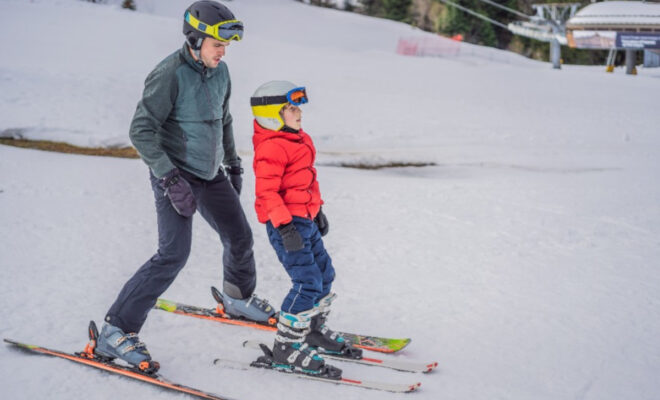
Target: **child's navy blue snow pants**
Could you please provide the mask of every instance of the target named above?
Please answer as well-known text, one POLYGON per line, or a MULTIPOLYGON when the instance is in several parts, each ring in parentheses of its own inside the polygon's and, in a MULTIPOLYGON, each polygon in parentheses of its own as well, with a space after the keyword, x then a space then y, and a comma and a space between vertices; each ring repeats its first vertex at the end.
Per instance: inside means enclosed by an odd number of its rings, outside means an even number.
POLYGON ((292 221, 303 239, 305 247, 298 251, 286 253, 279 231, 268 221, 266 225, 269 239, 286 271, 291 278, 293 286, 282 303, 281 310, 293 314, 312 309, 316 303, 330 292, 335 273, 331 259, 325 248, 319 231, 315 223, 310 219, 294 216, 292 221))
MULTIPOLYGON (((120 328, 125 332, 139 332, 150 310, 155 304, 159 296, 168 288, 185 264, 190 253, 192 234, 192 218, 181 217, 175 210, 155 177, 150 174, 152 188, 154 193, 157 215, 159 240, 157 253, 143 265, 124 286, 105 318, 107 322, 120 328)), ((234 298, 248 298, 253 292, 256 285, 256 276, 252 233, 240 203, 239 198, 227 177, 221 172, 211 181, 202 180, 182 170, 181 175, 189 182, 197 203, 197 209, 202 216, 219 235, 223 248, 224 284, 223 291, 234 298)))

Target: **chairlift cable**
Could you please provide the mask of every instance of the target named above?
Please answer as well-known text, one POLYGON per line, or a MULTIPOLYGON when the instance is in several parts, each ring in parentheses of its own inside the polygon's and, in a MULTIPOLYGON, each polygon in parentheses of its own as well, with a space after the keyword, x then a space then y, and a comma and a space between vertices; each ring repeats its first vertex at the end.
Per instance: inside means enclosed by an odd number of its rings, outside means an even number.
POLYGON ((466 7, 460 5, 448 0, 439 0, 447 4, 455 7, 463 11, 468 13, 481 19, 508 30, 508 26, 504 24, 485 16, 474 11, 466 7))
POLYGON ((532 19, 532 16, 526 14, 514 9, 512 9, 497 3, 491 0, 478 0, 483 2, 512 13, 524 18, 531 19, 532 19))

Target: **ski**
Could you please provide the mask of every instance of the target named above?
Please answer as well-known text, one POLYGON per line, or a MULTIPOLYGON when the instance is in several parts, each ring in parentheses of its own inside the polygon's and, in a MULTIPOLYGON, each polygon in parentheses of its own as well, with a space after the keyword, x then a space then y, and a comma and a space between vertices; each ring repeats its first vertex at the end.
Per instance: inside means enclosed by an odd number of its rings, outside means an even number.
MULTIPOLYGON (((212 288, 212 293, 218 304, 216 308, 206 308, 184 304, 159 298, 153 308, 173 313, 229 324, 270 331, 276 331, 277 318, 272 318, 267 322, 259 322, 248 320, 241 318, 234 318, 224 312, 224 308, 217 290, 218 289, 212 288)), ((341 332, 339 333, 356 347, 372 351, 386 353, 394 353, 403 349, 411 342, 411 338, 389 338, 341 332)))
POLYGON ((214 365, 221 367, 233 368, 234 369, 248 370, 252 368, 260 368, 290 374, 298 378, 323 382, 340 385, 345 385, 358 387, 368 389, 400 393, 406 393, 415 391, 421 386, 420 382, 408 384, 400 384, 384 382, 377 382, 346 378, 342 377, 338 379, 319 377, 289 369, 284 366, 279 366, 271 362, 265 361, 260 357, 257 361, 251 362, 244 362, 220 358, 214 360, 214 365))
MULTIPOLYGON (((220 400, 231 400, 226 397, 220 397, 214 394, 183 385, 169 380, 154 372, 153 373, 145 372, 135 367, 122 365, 113 362, 99 357, 92 352, 95 345, 95 339, 91 338, 92 333, 98 334, 94 322, 90 323, 90 343, 83 352, 69 353, 36 345, 28 344, 5 338, 5 342, 22 350, 69 360, 84 365, 102 370, 132 379, 154 385, 169 390, 190 395, 201 399, 220 400)), ((157 363, 153 363, 155 367, 157 370, 157 363)))
MULTIPOLYGON (((319 351, 319 355, 326 359, 336 360, 341 361, 388 368, 399 371, 419 373, 427 373, 433 371, 438 365, 437 361, 429 363, 387 359, 371 358, 372 357, 352 358, 346 357, 336 354, 332 354, 319 351)), ((243 342, 244 347, 257 350, 261 349, 261 343, 256 341, 248 341, 243 342)))

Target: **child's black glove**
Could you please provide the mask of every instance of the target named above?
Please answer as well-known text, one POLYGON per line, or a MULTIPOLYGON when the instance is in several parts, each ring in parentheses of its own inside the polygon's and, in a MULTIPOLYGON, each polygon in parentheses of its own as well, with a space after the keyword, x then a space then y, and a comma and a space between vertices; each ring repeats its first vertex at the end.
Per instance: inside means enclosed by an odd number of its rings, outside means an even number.
POLYGON ((304 248, 303 240, 301 236, 297 230, 293 222, 287 224, 281 225, 277 228, 283 241, 283 244, 287 252, 292 252, 300 250, 304 248))
POLYGON ((329 231, 329 224, 327 218, 323 212, 321 208, 317 215, 314 219, 314 221, 316 224, 320 232, 321 236, 325 236, 329 231))

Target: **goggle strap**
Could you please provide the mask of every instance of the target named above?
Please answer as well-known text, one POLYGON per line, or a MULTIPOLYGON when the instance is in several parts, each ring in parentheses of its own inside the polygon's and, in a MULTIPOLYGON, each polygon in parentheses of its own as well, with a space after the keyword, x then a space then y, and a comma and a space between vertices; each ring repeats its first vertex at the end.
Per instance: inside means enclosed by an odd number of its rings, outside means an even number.
POLYGON ((242 36, 243 28, 242 22, 238 20, 226 20, 214 25, 209 25, 196 18, 188 11, 186 11, 184 18, 193 28, 199 31, 212 36, 217 39, 223 41, 240 40, 242 36), (232 31, 236 31, 236 33, 227 38, 221 37, 217 35, 220 29, 232 31), (229 25, 231 24, 235 24, 237 28, 223 28, 222 25, 229 25))
POLYGON ((262 106, 266 105, 277 104, 288 103, 287 96, 283 96, 279 95, 280 96, 271 96, 255 97, 251 97, 250 102, 252 106, 262 106))

